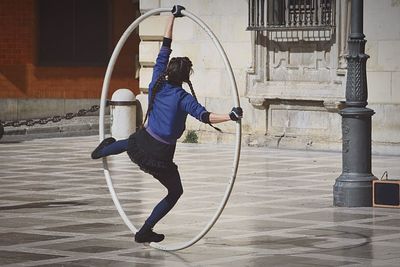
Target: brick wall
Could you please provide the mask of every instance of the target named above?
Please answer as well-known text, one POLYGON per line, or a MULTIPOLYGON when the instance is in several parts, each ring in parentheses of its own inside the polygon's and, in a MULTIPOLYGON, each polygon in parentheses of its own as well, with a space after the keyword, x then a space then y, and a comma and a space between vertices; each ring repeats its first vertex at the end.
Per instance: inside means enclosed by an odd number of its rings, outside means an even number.
POLYGON ((33 45, 34 41, 33 36, 33 9, 34 1, 19 1, 5 0, 0 2, 0 82, 0 97, 22 97, 26 88, 26 80, 27 82, 25 63, 33 61, 33 45))
MULTIPOLYGON (((105 67, 37 67, 36 62, 36 22, 37 18, 35 0, 0 0, 0 98, 99 98, 105 71, 105 67)), ((133 35, 126 44, 116 65, 110 88, 110 93, 119 88, 129 88, 138 93, 138 82, 135 78, 135 57, 138 53, 139 36, 133 35)), ((114 47, 121 34, 136 16, 135 7, 130 0, 113 1, 113 12, 112 47, 114 47)))

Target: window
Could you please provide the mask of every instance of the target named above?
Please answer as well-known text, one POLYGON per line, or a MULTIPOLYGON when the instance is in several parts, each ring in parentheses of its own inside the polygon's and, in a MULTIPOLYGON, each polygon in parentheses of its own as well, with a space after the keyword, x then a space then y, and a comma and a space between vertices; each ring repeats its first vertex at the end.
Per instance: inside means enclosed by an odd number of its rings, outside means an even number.
POLYGON ((302 40, 329 40, 334 33, 335 23, 335 0, 249 0, 249 11, 248 30, 274 32, 281 32, 285 34, 275 34, 274 36, 279 39, 279 35, 282 39, 286 38, 287 41, 294 40, 299 40, 300 36, 302 40), (301 32, 301 35, 297 34, 301 32))
POLYGON ((38 14, 38 64, 44 66, 83 66, 106 65, 108 54, 109 32, 109 0, 38 0, 37 4, 38 14))

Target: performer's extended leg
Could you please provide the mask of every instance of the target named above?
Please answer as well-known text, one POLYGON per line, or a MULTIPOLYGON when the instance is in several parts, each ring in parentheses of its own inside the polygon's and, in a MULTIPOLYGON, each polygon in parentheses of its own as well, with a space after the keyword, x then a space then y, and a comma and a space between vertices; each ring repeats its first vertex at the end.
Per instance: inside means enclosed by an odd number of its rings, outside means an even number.
POLYGON ((128 139, 121 140, 117 141, 113 138, 107 138, 102 141, 97 148, 91 153, 92 159, 97 159, 102 157, 106 157, 106 156, 119 154, 127 151, 128 143, 128 139))
POLYGON ((120 140, 113 143, 105 147, 101 150, 102 157, 105 157, 111 155, 116 155, 127 151, 128 143, 128 139, 123 139, 125 140, 120 140))

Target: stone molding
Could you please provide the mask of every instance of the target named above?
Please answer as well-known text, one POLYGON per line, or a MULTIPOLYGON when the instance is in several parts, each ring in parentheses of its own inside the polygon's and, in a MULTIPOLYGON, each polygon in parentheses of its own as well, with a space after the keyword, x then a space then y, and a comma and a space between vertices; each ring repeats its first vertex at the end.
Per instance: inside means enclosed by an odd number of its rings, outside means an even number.
POLYGON ((247 86, 246 95, 255 108, 261 109, 266 107, 264 99, 300 100, 319 101, 330 103, 335 103, 333 109, 331 104, 327 104, 328 111, 339 110, 340 103, 344 98, 346 65, 342 63, 342 58, 347 54, 347 35, 349 27, 349 1, 336 1, 337 17, 337 22, 336 38, 331 42, 303 42, 291 43, 285 42, 281 43, 269 40, 267 32, 253 32, 252 38, 253 48, 253 64, 247 74, 247 86))

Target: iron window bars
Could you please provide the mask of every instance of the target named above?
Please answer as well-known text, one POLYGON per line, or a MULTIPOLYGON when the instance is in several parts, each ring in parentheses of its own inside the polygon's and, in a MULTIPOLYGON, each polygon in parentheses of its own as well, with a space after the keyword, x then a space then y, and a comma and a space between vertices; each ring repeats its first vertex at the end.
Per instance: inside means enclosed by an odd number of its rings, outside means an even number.
POLYGON ((328 41, 333 37, 335 26, 335 0, 249 0, 248 5, 249 5, 248 24, 247 30, 256 31, 268 31, 270 40, 279 41, 297 41, 301 40, 308 41, 328 41))

